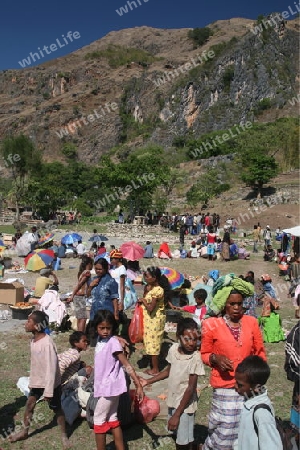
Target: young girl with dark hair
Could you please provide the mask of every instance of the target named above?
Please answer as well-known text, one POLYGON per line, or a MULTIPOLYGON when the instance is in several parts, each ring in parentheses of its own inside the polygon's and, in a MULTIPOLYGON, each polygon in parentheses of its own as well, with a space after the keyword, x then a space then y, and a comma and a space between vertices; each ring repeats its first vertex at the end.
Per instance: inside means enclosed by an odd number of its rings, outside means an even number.
POLYGON ((111 429, 117 450, 124 450, 123 435, 117 413, 120 395, 127 391, 127 387, 125 375, 125 371, 130 375, 134 382, 136 387, 136 394, 140 402, 144 396, 141 384, 132 366, 131 366, 123 353, 122 347, 115 335, 119 326, 115 319, 114 314, 107 310, 99 310, 96 315, 94 321, 94 326, 98 336, 98 341, 95 348, 94 373, 94 397, 98 399, 95 409, 94 416, 94 429, 96 440, 97 450, 105 450, 107 432, 111 429))

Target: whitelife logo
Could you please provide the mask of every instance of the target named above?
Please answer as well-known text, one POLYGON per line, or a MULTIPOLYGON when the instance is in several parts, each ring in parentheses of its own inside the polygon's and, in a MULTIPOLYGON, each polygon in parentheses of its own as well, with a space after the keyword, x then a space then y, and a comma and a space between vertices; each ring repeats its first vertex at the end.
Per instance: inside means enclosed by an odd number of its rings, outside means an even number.
POLYGON ((256 35, 260 34, 263 30, 264 28, 267 29, 270 27, 276 27, 284 20, 288 19, 292 16, 298 14, 300 11, 300 2, 296 3, 295 1, 294 3, 296 10, 293 10, 291 6, 288 6, 288 10, 282 11, 280 15, 277 13, 268 19, 266 20, 262 20, 260 24, 250 29, 251 32, 256 35))
MULTIPOLYGON (((141 0, 137 0, 137 2, 135 1, 127 1, 127 4, 126 4, 118 9, 116 10, 115 10, 119 16, 123 16, 123 14, 125 14, 129 12, 128 7, 128 5, 131 11, 133 10, 133 6, 132 6, 133 4, 135 9, 136 8, 139 6, 142 6, 141 0), (136 4, 138 3, 138 5, 136 4)), ((142 0, 145 2, 143 3, 147 3, 150 0, 142 0)))
POLYGON ((69 31, 66 38, 63 34, 62 37, 65 44, 61 42, 57 37, 56 42, 57 43, 53 43, 49 46, 44 45, 42 49, 38 46, 39 53, 34 53, 30 52, 29 56, 21 61, 18 62, 22 68, 29 66, 34 62, 36 62, 36 58, 38 60, 45 57, 45 55, 43 51, 48 55, 58 50, 58 48, 62 48, 69 44, 69 41, 73 42, 73 39, 77 40, 81 37, 79 32, 77 31, 73 32, 69 31), (69 40, 68 42, 67 37, 69 40))

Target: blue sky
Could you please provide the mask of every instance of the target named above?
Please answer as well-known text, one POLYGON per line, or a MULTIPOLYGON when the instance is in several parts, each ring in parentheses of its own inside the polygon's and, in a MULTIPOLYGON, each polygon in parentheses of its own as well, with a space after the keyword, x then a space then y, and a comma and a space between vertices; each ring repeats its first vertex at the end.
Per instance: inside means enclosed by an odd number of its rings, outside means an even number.
MULTIPOLYGON (((203 27, 216 20, 227 19, 234 17, 241 17, 256 19, 259 14, 267 14, 274 11, 280 12, 286 10, 290 5, 295 11, 294 0, 252 0, 248 1, 234 0, 225 1, 221 0, 135 0, 137 6, 120 16, 115 10, 127 4, 127 0, 53 0, 46 2, 39 0, 1 0, 0 52, 0 70, 16 68, 21 69, 19 62, 46 45, 49 53, 40 59, 39 63, 70 53, 104 36, 111 31, 146 25, 159 28, 168 28, 203 27), (62 35, 66 36, 69 31, 78 32, 81 37, 70 42, 68 38, 64 41, 62 35), (58 38, 61 48, 56 44, 57 49, 51 52, 49 46, 56 43, 58 38)), ((36 56, 36 64, 31 59, 30 66, 36 65, 38 61, 36 56)))

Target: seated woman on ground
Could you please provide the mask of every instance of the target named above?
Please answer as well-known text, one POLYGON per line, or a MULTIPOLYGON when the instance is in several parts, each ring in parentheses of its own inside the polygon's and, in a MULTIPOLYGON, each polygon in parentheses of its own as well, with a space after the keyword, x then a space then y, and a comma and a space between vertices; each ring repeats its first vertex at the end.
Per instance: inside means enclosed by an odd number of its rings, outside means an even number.
POLYGON ((196 246, 196 242, 194 241, 192 241, 191 244, 191 246, 188 252, 188 255, 186 255, 190 258, 198 258, 199 256, 198 250, 196 246))
POLYGON ((172 256, 171 251, 167 242, 163 242, 160 246, 158 252, 157 257, 163 259, 172 259, 172 256))
POLYGON ((275 251, 272 247, 271 245, 268 245, 266 249, 265 248, 264 257, 264 261, 273 261, 275 257, 275 251))
POLYGON ((231 260, 235 260, 238 259, 238 255, 239 249, 236 243, 232 240, 230 240, 230 248, 229 246, 230 258, 231 260))
POLYGON ((278 304, 276 292, 272 284, 272 280, 269 274, 262 274, 261 279, 264 290, 263 307, 261 315, 258 319, 259 323, 262 328, 264 342, 272 343, 277 342, 284 341, 286 338, 282 328, 280 314, 276 311, 280 309, 278 304))

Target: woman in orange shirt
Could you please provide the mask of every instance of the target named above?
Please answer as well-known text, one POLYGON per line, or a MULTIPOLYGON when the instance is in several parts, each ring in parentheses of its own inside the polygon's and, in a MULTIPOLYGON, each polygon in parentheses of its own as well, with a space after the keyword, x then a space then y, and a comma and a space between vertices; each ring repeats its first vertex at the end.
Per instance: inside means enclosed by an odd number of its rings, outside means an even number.
POLYGON ((234 373, 237 366, 248 355, 257 355, 266 360, 262 336, 257 321, 253 316, 243 316, 243 298, 253 294, 253 285, 231 274, 219 278, 213 288, 213 299, 209 309, 217 316, 206 319, 202 322, 202 333, 201 354, 203 362, 212 368, 210 379, 210 383, 213 388, 213 396, 211 410, 209 418, 209 434, 202 448, 204 450, 232 450, 234 442, 237 438, 239 422, 243 400, 234 389, 235 383, 234 373))

